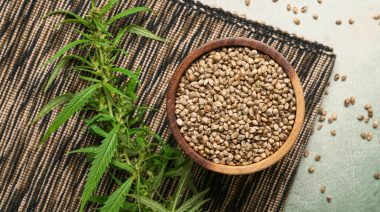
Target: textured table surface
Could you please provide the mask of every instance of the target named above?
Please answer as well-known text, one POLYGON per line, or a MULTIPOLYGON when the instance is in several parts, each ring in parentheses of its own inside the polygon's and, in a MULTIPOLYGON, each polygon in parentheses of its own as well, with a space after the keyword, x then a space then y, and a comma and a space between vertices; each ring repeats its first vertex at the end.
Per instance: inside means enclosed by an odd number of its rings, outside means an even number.
POLYGON ((373 174, 380 171, 380 129, 371 129, 372 122, 365 124, 356 120, 357 115, 366 114, 363 108, 364 103, 372 103, 374 111, 374 120, 380 120, 380 27, 379 22, 372 19, 373 14, 380 13, 380 1, 376 0, 359 1, 355 0, 324 0, 322 4, 318 4, 316 0, 310 1, 294 0, 279 0, 276 4, 269 0, 251 0, 251 4, 247 7, 242 0, 200 0, 205 4, 222 8, 229 11, 246 15, 247 19, 258 20, 311 40, 317 41, 332 47, 337 57, 333 74, 347 75, 347 81, 332 82, 328 90, 329 94, 324 97, 322 104, 329 114, 336 112, 338 117, 337 121, 331 124, 324 122, 321 131, 316 130, 309 142, 308 147, 310 153, 309 157, 302 160, 287 202, 287 211, 380 211, 380 180, 373 179, 373 174), (289 3, 300 8, 307 5, 309 10, 305 13, 296 15, 286 10, 286 5, 289 3), (343 107, 343 100, 350 96, 356 96, 356 104, 348 108, 343 107), (373 133, 373 138, 371 142, 363 141, 360 137, 360 132, 369 131, 373 133), (300 18, 301 23, 298 27, 291 21, 296 17, 300 18), (318 163, 313 160, 316 153, 321 154, 322 158, 318 163), (322 195, 319 190, 321 185, 327 186, 326 192, 322 195), (316 170, 314 174, 310 174, 306 171, 312 165, 316 170), (319 14, 319 19, 314 21, 311 15, 315 12, 319 14), (329 132, 334 128, 338 134, 333 138, 329 132), (333 199, 331 203, 326 202, 326 195, 331 195, 333 199), (349 25, 347 20, 352 17, 355 21, 354 25, 349 25), (334 23, 340 18, 343 23, 339 26, 334 23))

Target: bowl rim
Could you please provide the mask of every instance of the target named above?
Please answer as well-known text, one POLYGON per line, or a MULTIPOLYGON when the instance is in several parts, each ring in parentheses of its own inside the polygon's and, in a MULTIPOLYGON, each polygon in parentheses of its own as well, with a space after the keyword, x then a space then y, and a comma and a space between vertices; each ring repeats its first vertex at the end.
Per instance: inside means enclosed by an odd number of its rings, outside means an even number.
POLYGON ((284 58, 282 54, 272 47, 264 43, 251 38, 239 37, 227 37, 210 41, 191 51, 180 63, 174 73, 168 86, 167 99, 167 115, 169 127, 176 141, 182 150, 193 160, 202 167, 219 173, 233 175, 240 175, 254 173, 260 171, 269 167, 276 163, 286 155, 291 149, 295 143, 303 125, 305 108, 304 98, 302 86, 298 77, 294 69, 288 61, 284 58), (176 122, 175 105, 176 92, 180 82, 181 78, 191 64, 205 54, 213 50, 224 47, 249 47, 267 55, 281 66, 290 79, 295 94, 296 102, 296 115, 292 130, 284 144, 275 152, 270 156, 256 163, 242 166, 235 166, 218 164, 199 155, 185 140, 176 122))

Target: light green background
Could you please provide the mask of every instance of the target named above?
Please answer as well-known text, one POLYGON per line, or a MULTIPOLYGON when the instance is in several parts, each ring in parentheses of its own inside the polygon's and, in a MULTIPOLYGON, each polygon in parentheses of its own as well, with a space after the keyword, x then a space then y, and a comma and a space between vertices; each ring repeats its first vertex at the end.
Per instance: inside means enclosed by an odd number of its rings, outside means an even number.
POLYGON ((244 0, 200 0, 206 4, 222 8, 229 11, 240 14, 245 14, 248 19, 261 21, 310 40, 314 40, 333 47, 337 57, 333 75, 336 73, 348 75, 346 82, 332 82, 328 89, 329 95, 323 97, 323 105, 329 114, 336 111, 339 119, 331 125, 325 122, 321 131, 316 130, 309 142, 307 147, 310 151, 310 156, 302 160, 286 206, 286 211, 346 211, 380 211, 380 180, 375 180, 372 176, 374 172, 380 172, 380 129, 372 130, 371 123, 365 124, 356 120, 357 115, 366 113, 363 108, 364 103, 372 103, 374 110, 374 120, 380 120, 380 21, 373 21, 372 16, 380 11, 380 0, 323 0, 323 4, 318 4, 316 0, 303 1, 279 0, 276 4, 269 0, 252 0, 249 7, 245 6, 244 0), (307 5, 309 10, 304 14, 295 15, 285 9, 288 3, 301 7, 307 5), (356 105, 348 108, 343 107, 343 100, 350 96, 356 96, 356 105), (374 135, 371 142, 363 141, 360 137, 361 131, 371 131, 374 135), (320 153, 323 157, 318 163, 313 160, 315 153, 320 153), (292 21, 294 17, 299 17, 302 23, 298 26, 294 25, 292 21), (314 166, 316 170, 314 174, 309 174, 307 170, 309 166, 314 166), (325 185, 327 189, 325 194, 321 194, 319 190, 321 185, 325 185), (331 129, 336 129, 337 137, 332 137, 329 133, 331 129), (326 202, 326 195, 330 195, 334 198, 330 204, 326 202), (313 20, 312 15, 315 11, 320 16, 317 21, 313 20), (347 22, 350 17, 354 18, 355 24, 350 26, 347 22), (335 25, 336 19, 341 19, 344 23, 339 26, 335 25))

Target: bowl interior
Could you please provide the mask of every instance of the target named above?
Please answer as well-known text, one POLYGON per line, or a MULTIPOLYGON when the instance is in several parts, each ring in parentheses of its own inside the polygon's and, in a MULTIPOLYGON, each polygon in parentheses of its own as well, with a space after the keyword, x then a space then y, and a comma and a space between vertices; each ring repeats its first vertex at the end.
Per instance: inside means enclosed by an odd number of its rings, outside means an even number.
POLYGON ((236 37, 234 38, 224 38, 211 41, 194 50, 185 57, 176 70, 169 85, 167 97, 167 114, 170 128, 176 141, 186 154, 198 164, 207 169, 224 174, 239 175, 253 173, 264 169, 272 165, 277 162, 287 154, 295 143, 303 124, 305 107, 302 87, 299 79, 295 71, 288 61, 275 49, 261 42, 248 38, 236 37), (204 158, 193 149, 184 138, 176 122, 175 105, 176 92, 182 76, 183 76, 190 65, 206 53, 222 47, 249 47, 267 55, 281 66, 291 81, 295 95, 296 101, 296 115, 292 130, 284 144, 275 152, 270 156, 264 159, 259 162, 243 166, 235 166, 218 164, 204 158))

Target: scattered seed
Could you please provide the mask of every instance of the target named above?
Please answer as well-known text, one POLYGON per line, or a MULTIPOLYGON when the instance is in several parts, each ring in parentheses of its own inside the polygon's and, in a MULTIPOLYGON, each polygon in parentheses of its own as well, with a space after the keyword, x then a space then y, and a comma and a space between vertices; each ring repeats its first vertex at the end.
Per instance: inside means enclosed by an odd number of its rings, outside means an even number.
POLYGON ((349 99, 349 103, 352 105, 354 105, 356 101, 355 97, 353 96, 352 95, 349 99))
POLYGON ((368 116, 364 117, 364 121, 363 119, 364 123, 368 123, 369 121, 369 117, 368 116))
POLYGON ((373 174, 373 177, 377 180, 379 180, 380 178, 380 173, 377 172, 373 174))
POLYGON ((328 90, 325 90, 324 95, 328 95, 329 94, 328 90))
POLYGON ((363 121, 364 117, 363 115, 358 115, 357 118, 359 121, 363 121))
POLYGON ((326 189, 326 187, 325 186, 321 186, 320 188, 320 192, 323 193, 325 193, 326 189))
POLYGON ((322 115, 322 116, 319 117, 319 122, 324 122, 326 117, 322 115))
POLYGON ((295 5, 293 8, 293 13, 296 14, 298 13, 298 9, 295 5))
POLYGON ((326 198, 326 199, 329 204, 332 200, 332 196, 328 195, 326 198))
POLYGON ((348 21, 348 22, 350 25, 354 24, 354 19, 352 18, 351 17, 348 21))
POLYGON ((319 130, 321 130, 323 126, 322 124, 319 124, 317 128, 319 130))
POLYGON ((334 81, 338 81, 340 77, 340 75, 339 74, 335 74, 334 77, 334 81))
POLYGON ((308 167, 308 173, 312 174, 313 173, 315 172, 315 168, 314 167, 310 167, 309 169, 308 167))
POLYGON ((301 9, 302 14, 303 13, 307 12, 308 8, 308 6, 303 6, 301 9))
POLYGON ((322 0, 318 0, 316 1, 320 4, 322 4, 322 0))
POLYGON ((321 155, 320 154, 316 154, 314 159, 316 160, 314 161, 320 161, 321 157, 321 155))
POLYGON ((373 121, 372 127, 375 129, 378 128, 379 123, 377 122, 379 121, 373 121))
POLYGON ((368 132, 366 136, 367 141, 371 141, 372 139, 372 133, 370 132, 368 132))
POLYGON ((350 105, 350 99, 348 98, 344 100, 344 106, 347 107, 350 105))
POLYGON ((330 124, 334 121, 332 117, 329 117, 328 120, 329 125, 330 124))
POLYGON ((314 20, 317 20, 318 18, 318 14, 317 13, 313 13, 313 15, 312 16, 314 20))
POLYGON ((272 0, 274 3, 278 1, 279 0, 272 0))
POLYGON ((333 112, 332 116, 333 120, 337 120, 337 113, 335 112, 333 112))
POLYGON ((342 23, 342 21, 340 20, 336 20, 335 24, 336 22, 336 25, 341 25, 342 23))
POLYGON ((294 18, 293 20, 294 24, 299 25, 301 23, 299 18, 294 18))
POLYGON ((346 81, 347 77, 346 75, 342 75, 341 80, 342 81, 346 81))
POLYGON ((305 158, 308 157, 309 153, 309 152, 306 148, 304 151, 304 154, 303 154, 305 158))
POLYGON ((336 130, 334 129, 332 130, 330 131, 332 132, 330 132, 332 136, 336 136, 336 130))
POLYGON ((368 103, 364 105, 364 109, 368 110, 368 109, 372 108, 372 105, 368 103))
POLYGON ((366 132, 362 132, 360 135, 362 139, 367 139, 367 133, 366 132))
POLYGON ((380 20, 380 14, 377 14, 373 16, 373 19, 376 20, 380 20))
POLYGON ((248 6, 250 5, 250 0, 245 0, 245 5, 248 6))
POLYGON ((291 5, 289 4, 287 4, 287 11, 291 11, 291 5))

